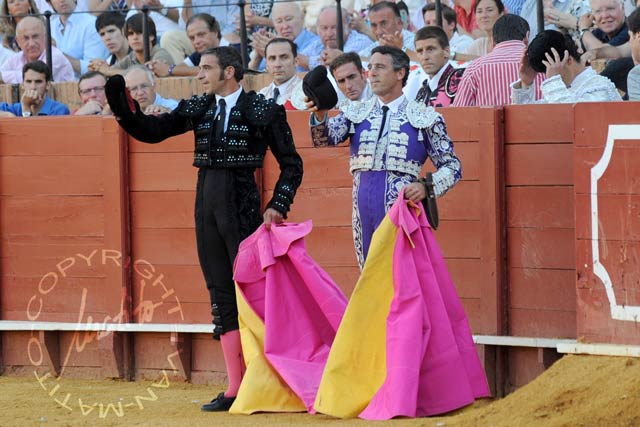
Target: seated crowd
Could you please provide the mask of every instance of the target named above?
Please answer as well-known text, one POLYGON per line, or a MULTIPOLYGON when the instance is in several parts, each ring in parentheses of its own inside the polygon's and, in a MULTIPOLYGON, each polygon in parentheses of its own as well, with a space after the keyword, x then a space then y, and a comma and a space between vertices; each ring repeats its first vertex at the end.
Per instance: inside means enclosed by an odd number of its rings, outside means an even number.
MULTIPOLYGON (((368 99, 372 94, 366 77, 370 51, 379 45, 394 46, 406 52, 414 65, 404 89, 405 95, 434 107, 461 106, 498 106, 513 103, 602 101, 640 98, 640 8, 620 0, 544 0, 544 29, 538 33, 535 0, 457 0, 443 0, 440 28, 434 4, 429 0, 418 9, 410 10, 404 2, 373 1, 365 14, 342 8, 343 50, 338 47, 338 16, 334 1, 323 0, 319 2, 247 2, 245 12, 250 51, 248 68, 269 74, 270 83, 259 91, 287 109, 306 109, 300 73, 322 65, 329 70, 329 76, 339 95, 339 104, 368 99), (606 66, 599 75, 589 64, 596 59, 606 59, 606 66)), ((23 85, 21 103, 0 103, 0 116, 67 115, 70 109, 46 96, 52 82, 77 81, 81 106, 70 113, 80 115, 111 114, 103 92, 107 77, 122 74, 133 98, 139 102, 145 114, 159 114, 174 109, 178 101, 163 98, 155 91, 155 79, 199 75, 200 55, 209 48, 228 45, 241 49, 239 7, 214 0, 46 0, 3 0, 0 9, 0 82, 23 85), (40 13, 51 9, 52 68, 45 64, 47 39, 44 21, 40 13), (149 34, 149 60, 145 60, 143 33, 145 15, 139 10, 146 5, 150 10, 146 24, 149 34)))

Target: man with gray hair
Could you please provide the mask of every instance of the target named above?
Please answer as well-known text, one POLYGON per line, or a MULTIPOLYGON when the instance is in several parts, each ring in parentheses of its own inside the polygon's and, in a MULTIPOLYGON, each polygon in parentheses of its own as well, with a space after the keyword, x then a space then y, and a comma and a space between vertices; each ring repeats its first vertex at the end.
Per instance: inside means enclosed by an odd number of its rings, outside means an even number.
POLYGON ((155 82, 153 73, 146 67, 142 65, 134 65, 127 70, 125 76, 126 87, 131 94, 132 98, 140 104, 140 109, 146 114, 155 115, 170 112, 178 106, 178 101, 171 99, 165 99, 156 92, 155 87, 155 82))
POLYGON ((357 31, 350 28, 350 16, 343 7, 342 12, 343 40, 344 44, 343 51, 339 50, 337 36, 337 11, 335 6, 326 6, 320 10, 317 20, 317 32, 319 38, 309 50, 320 51, 320 53, 309 56, 309 68, 312 69, 319 65, 329 66, 334 59, 344 52, 358 52, 371 45, 371 39, 365 35, 357 31))
POLYGON ((629 41, 628 27, 625 19, 624 4, 623 0, 590 0, 592 10, 591 13, 586 14, 581 17, 578 23, 578 27, 580 32, 580 39, 585 51, 595 49, 608 44, 612 46, 619 46, 629 41))
POLYGON ((309 57, 313 55, 320 55, 321 49, 314 46, 316 41, 319 37, 304 28, 304 13, 298 2, 276 2, 273 7, 271 15, 276 34, 269 33, 262 29, 252 34, 252 44, 253 50, 249 68, 264 70, 266 67, 265 52, 265 48, 270 39, 277 37, 285 38, 290 40, 296 44, 298 51, 298 64, 296 71, 301 72, 309 69, 309 57))

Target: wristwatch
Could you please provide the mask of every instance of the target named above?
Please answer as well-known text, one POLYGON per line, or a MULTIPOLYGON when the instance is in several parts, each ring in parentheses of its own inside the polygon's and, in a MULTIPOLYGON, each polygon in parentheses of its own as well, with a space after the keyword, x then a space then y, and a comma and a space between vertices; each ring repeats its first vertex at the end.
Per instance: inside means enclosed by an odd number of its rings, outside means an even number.
POLYGON ((24 111, 23 109, 22 113, 22 117, 31 117, 32 115, 33 114, 29 111, 24 111))
POLYGON ((167 16, 169 12, 168 8, 167 7, 163 7, 160 11, 161 14, 165 16, 167 16))
POLYGON ((451 60, 455 60, 456 56, 456 51, 452 49, 450 50, 449 59, 451 60))

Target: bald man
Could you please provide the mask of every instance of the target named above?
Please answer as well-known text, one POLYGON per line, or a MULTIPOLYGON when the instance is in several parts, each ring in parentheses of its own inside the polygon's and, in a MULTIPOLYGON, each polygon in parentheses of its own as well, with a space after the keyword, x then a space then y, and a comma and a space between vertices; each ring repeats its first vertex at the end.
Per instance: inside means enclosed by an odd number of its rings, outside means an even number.
MULTIPOLYGON (((46 62, 46 52, 45 27, 43 22, 40 18, 32 16, 27 16, 20 20, 16 29, 16 40, 22 51, 16 53, 11 56, 4 62, 0 68, 2 79, 5 83, 22 83, 23 79, 23 68, 25 64, 39 60, 46 62)), ((71 64, 62 52, 56 47, 52 45, 53 80, 57 82, 72 81, 75 79, 73 69, 71 64)))
MULTIPOLYGON (((300 72, 309 70, 309 57, 319 55, 323 49, 317 45, 319 37, 308 30, 304 29, 304 13, 299 4, 292 2, 276 2, 273 7, 271 16, 273 21, 277 36, 283 38, 291 40, 296 44, 298 52, 298 64, 296 71, 300 72)), ((265 55, 265 48, 270 39, 277 37, 260 29, 252 35, 253 40, 252 43, 253 50, 249 68, 261 70, 265 70, 266 66, 265 55)))
POLYGON ((358 52, 369 46, 372 42, 369 37, 350 28, 350 16, 344 8, 342 10, 344 51, 339 50, 337 32, 337 11, 335 6, 327 6, 320 10, 317 21, 317 33, 320 39, 309 49, 315 51, 320 50, 321 54, 309 56, 309 68, 312 69, 319 65, 329 66, 334 59, 344 52, 358 52))

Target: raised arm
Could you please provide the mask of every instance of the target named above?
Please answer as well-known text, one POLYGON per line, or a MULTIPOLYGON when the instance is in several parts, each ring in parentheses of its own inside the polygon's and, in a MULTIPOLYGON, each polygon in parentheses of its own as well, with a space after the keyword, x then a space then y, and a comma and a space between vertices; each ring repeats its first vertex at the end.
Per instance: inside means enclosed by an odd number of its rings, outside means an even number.
POLYGON ((120 126, 129 134, 142 142, 153 143, 160 142, 167 138, 181 134, 192 129, 192 122, 190 116, 184 110, 188 101, 182 101, 178 107, 170 113, 157 116, 148 116, 143 114, 137 101, 133 100, 126 88, 124 78, 119 74, 108 79, 105 89, 108 103, 120 126))

